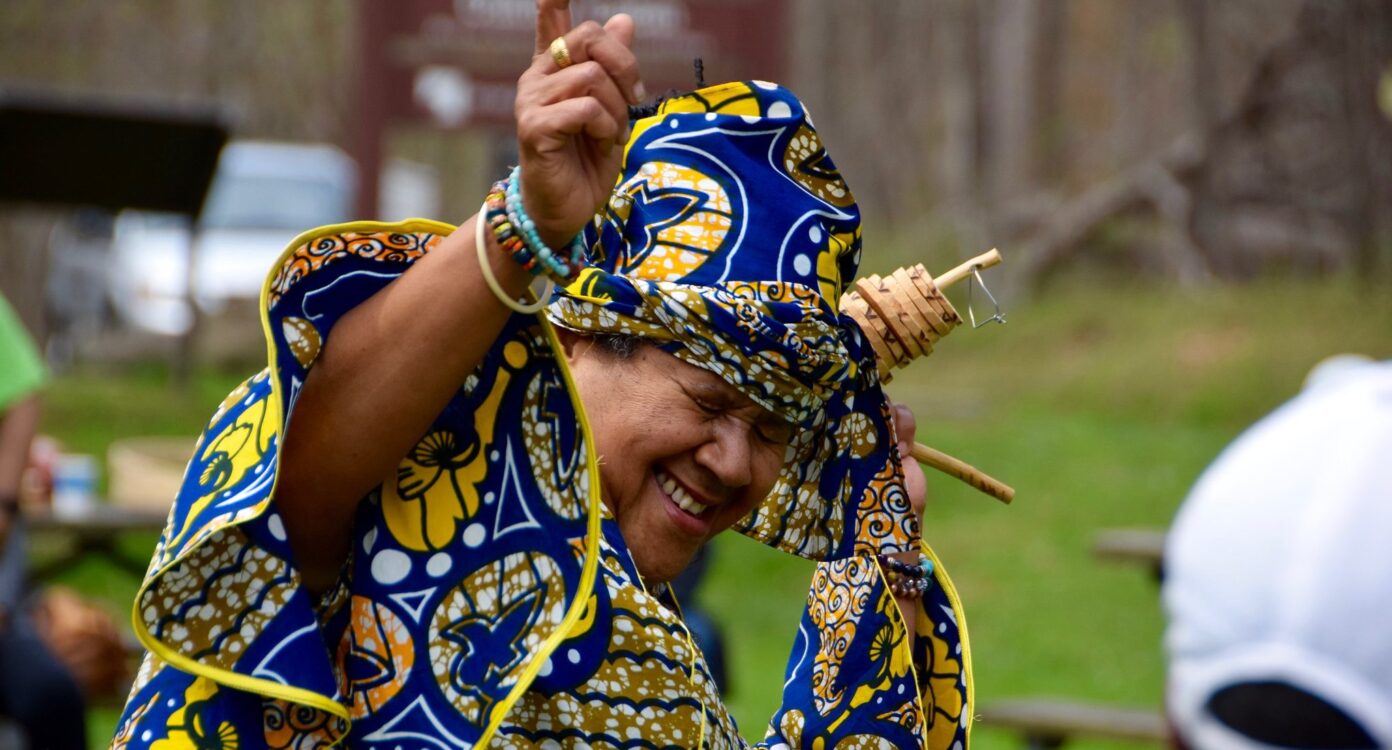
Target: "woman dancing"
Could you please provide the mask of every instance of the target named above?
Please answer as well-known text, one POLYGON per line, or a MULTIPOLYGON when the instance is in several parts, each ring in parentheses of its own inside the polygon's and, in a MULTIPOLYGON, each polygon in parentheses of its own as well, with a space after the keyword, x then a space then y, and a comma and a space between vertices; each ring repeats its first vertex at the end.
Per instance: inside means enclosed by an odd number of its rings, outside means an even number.
POLYGON ((358 223, 315 229, 296 239, 268 277, 262 299, 270 365, 225 399, 200 441, 134 609, 137 633, 149 651, 118 730, 116 746, 429 747, 721 747, 744 746, 665 585, 713 535, 730 528, 818 564, 786 674, 783 702, 760 743, 765 746, 947 748, 966 741, 970 686, 964 627, 951 585, 918 542, 924 476, 906 456, 914 417, 885 399, 875 374, 874 353, 837 305, 860 260, 859 211, 798 99, 763 81, 724 84, 668 99, 652 115, 629 121, 629 108, 644 100, 628 16, 572 27, 566 0, 539 0, 536 57, 519 79, 516 111, 520 166, 490 191, 480 211, 457 228, 434 222, 358 223), (555 284, 536 297, 525 290, 539 276, 555 284))

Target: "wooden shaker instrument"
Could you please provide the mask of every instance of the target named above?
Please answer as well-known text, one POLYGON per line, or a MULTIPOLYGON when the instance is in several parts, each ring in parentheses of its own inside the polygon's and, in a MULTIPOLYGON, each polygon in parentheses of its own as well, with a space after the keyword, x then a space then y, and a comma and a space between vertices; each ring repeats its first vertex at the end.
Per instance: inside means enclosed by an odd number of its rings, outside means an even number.
MULTIPOLYGON (((885 278, 874 275, 857 280, 852 291, 843 296, 840 310, 855 319, 876 355, 881 383, 889 383, 894 370, 906 366, 915 359, 931 354, 935 345, 961 323, 962 319, 941 290, 967 277, 976 269, 994 266, 1002 261, 996 248, 959 265, 935 280, 921 264, 898 269, 885 278)), ((911 453, 916 460, 967 483, 977 489, 1006 503, 1013 501, 1014 489, 960 460, 916 442, 911 453)))
POLYGON ((898 269, 885 278, 875 275, 857 280, 852 291, 842 297, 841 310, 856 320, 876 354, 881 383, 891 382, 893 370, 906 366, 915 359, 932 353, 935 344, 960 324, 963 320, 941 290, 972 273, 973 269, 994 266, 1002 260, 999 252, 993 249, 956 267, 935 281, 922 264, 898 269))

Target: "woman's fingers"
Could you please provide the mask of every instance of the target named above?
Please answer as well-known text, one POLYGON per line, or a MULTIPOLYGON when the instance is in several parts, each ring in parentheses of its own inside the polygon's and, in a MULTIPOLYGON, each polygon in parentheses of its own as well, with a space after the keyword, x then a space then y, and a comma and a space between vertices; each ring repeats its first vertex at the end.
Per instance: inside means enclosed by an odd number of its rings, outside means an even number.
POLYGON ((901 458, 907 459, 914 440, 916 429, 916 418, 911 409, 902 403, 894 403, 892 407, 894 415, 895 438, 901 452, 901 458))
POLYGON ((635 23, 632 17, 624 13, 618 13, 611 17, 603 26, 604 30, 619 41, 626 48, 632 50, 635 33, 635 23))
POLYGON ((622 90, 629 96, 631 104, 641 104, 646 97, 646 93, 638 66, 636 57, 632 51, 636 29, 633 19, 626 14, 620 13, 610 18, 603 26, 610 39, 617 41, 619 46, 610 62, 614 66, 627 66, 623 75, 613 74, 628 86, 622 90))
POLYGON ((592 96, 599 100, 615 121, 627 123, 628 104, 616 83, 596 61, 590 61, 569 67, 554 74, 541 77, 521 102, 523 107, 536 105, 543 106, 554 104, 567 99, 585 96, 592 96))
MULTIPOLYGON (((548 142, 535 144, 538 153, 552 150, 549 138, 561 133, 592 135, 602 131, 607 141, 624 141, 628 123, 628 105, 640 102, 645 95, 639 77, 637 60, 628 46, 633 38, 633 20, 620 13, 602 27, 590 20, 564 33, 571 63, 562 69, 549 53, 550 39, 546 40, 532 67, 520 82, 517 106, 520 138, 527 144, 534 137, 548 138, 548 142), (556 111, 545 113, 532 110, 550 108, 568 99, 588 98, 596 100, 608 114, 605 120, 587 129, 565 119, 566 131, 547 129, 558 122, 556 111)), ((558 29, 563 20, 568 24, 569 4, 558 0, 538 0, 538 46, 542 45, 541 33, 558 29)), ((560 111, 570 113, 586 111, 586 105, 578 105, 560 111)))
POLYGON ((619 14, 603 26, 590 21, 571 29, 570 0, 537 0, 536 57, 519 80, 515 108, 524 200, 544 241, 568 242, 604 200, 618 172, 622 150, 615 145, 628 139, 628 105, 638 103, 645 94, 639 81, 638 64, 630 48, 634 32, 632 18, 619 14), (564 55, 554 43, 558 37, 564 41, 564 55))
POLYGON ((916 513, 921 517, 926 503, 927 488, 926 479, 922 467, 910 456, 916 430, 916 418, 912 410, 904 404, 892 403, 892 407, 895 438, 904 470, 905 489, 911 505, 916 513))
POLYGON ((547 52, 549 45, 555 38, 563 35, 571 30, 571 16, 569 0, 537 0, 536 7, 537 13, 536 24, 535 53, 539 55, 547 52))
POLYGON ((598 98, 591 95, 563 100, 550 105, 531 107, 518 120, 519 143, 530 145, 537 153, 542 154, 561 149, 567 145, 568 137, 583 134, 598 142, 602 151, 612 147, 622 134, 627 125, 627 120, 618 121, 598 98))
MULTIPOLYGON (((630 104, 639 104, 646 94, 641 83, 637 60, 630 48, 633 31, 633 21, 621 14, 610 19, 609 23, 603 27, 592 21, 588 21, 564 34, 568 55, 571 63, 569 67, 592 60, 601 65, 613 79, 630 104)), ((538 53, 536 61, 543 73, 552 74, 562 69, 550 53, 548 40, 547 48, 538 53)))

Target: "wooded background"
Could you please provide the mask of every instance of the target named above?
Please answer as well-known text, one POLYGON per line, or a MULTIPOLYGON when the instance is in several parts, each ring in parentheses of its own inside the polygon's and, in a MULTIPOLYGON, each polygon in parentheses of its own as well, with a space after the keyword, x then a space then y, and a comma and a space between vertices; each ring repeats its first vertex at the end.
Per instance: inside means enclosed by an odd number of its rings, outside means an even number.
MULTIPOLYGON (((1370 280, 1387 279, 1392 255, 1392 0, 791 0, 791 24, 768 33, 787 35, 791 48, 788 82, 805 98, 830 149, 865 208, 867 247, 882 243, 958 257, 998 245, 1006 252, 1005 282, 1017 294, 1040 288, 1058 270, 1087 265, 1191 286, 1276 273, 1325 273, 1351 269, 1370 280)), ((372 104, 354 100, 358 5, 350 0, 118 0, 7 0, 0 16, 0 88, 152 101, 216 103, 231 114, 236 136, 351 143, 355 109, 372 104)), ((441 173, 448 221, 467 215, 490 176, 476 135, 424 131, 396 133, 389 150, 429 161, 441 173)), ((0 207, 0 287, 31 320, 44 267, 41 247, 57 212, 0 207)), ((712 59, 707 70, 737 77, 712 59)))
MULTIPOLYGON (((987 277, 1013 314, 1009 328, 953 337, 953 354, 902 372, 893 391, 918 413, 921 439, 998 475, 1022 491, 1008 512, 951 481, 933 479, 931 535, 969 605, 981 705, 1006 696, 1049 694, 1159 708, 1163 693, 1162 620, 1154 590, 1137 572, 1103 569, 1086 552, 1094 533, 1105 527, 1163 527, 1202 467, 1244 427, 1294 392, 1312 363, 1342 350, 1392 356, 1392 0, 791 0, 783 35, 790 53, 786 82, 801 94, 865 212, 866 271, 880 272, 911 259, 938 270, 995 245, 1007 261, 987 277)), ((362 102, 355 95, 362 0, 3 0, 0 4, 0 89, 217 108, 228 114, 235 137, 352 143, 362 102)), ((252 359, 236 367, 206 368, 182 391, 159 363, 68 369, 51 386, 43 429, 74 451, 101 454, 119 437, 196 435, 212 404, 264 360, 256 324, 242 326, 252 359)), ((808 575, 800 561, 727 536, 702 594, 729 630, 737 685, 728 705, 746 729, 756 731, 775 706, 808 575)), ((412 127, 393 129, 386 151, 433 166, 442 181, 442 220, 459 221, 473 212, 507 148, 498 135, 412 127)), ((50 240, 82 223, 67 209, 0 206, 0 288, 41 338, 45 330, 45 278, 57 267, 50 240)), ((94 561, 72 585, 106 599, 117 621, 125 621, 137 585, 94 561)), ((115 711, 92 713, 93 747, 105 747, 116 725, 115 711)), ((1018 747, 1016 738, 986 725, 973 740, 979 748, 1018 747)), ((728 56, 706 59, 708 80, 742 76, 728 56)))

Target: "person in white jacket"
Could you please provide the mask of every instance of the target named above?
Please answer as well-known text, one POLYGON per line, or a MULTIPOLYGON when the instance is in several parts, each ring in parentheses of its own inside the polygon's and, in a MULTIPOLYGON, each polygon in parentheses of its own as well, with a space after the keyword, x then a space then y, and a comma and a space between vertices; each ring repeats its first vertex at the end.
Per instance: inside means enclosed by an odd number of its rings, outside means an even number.
POLYGON ((1164 602, 1170 620, 1165 642, 1168 660, 1167 704, 1179 746, 1189 748, 1392 748, 1392 363, 1345 356, 1326 361, 1312 372, 1302 393, 1238 437, 1202 476, 1178 513, 1166 545, 1164 602))

